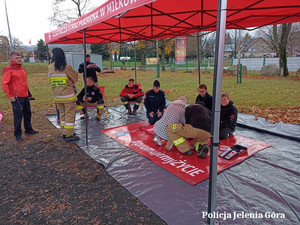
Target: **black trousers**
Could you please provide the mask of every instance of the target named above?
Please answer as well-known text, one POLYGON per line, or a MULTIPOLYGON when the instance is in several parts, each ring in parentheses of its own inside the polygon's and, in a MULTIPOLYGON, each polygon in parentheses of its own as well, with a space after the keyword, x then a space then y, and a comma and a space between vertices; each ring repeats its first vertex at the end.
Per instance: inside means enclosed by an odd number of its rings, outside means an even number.
POLYGON ((222 140, 228 138, 233 134, 234 130, 233 130, 229 128, 222 128, 221 130, 220 128, 219 135, 219 139, 222 140))
POLYGON ((22 131, 21 126, 23 116, 24 118, 24 123, 25 131, 27 131, 28 132, 33 130, 31 123, 31 111, 30 102, 28 97, 16 97, 16 101, 12 102, 11 102, 13 110, 14 120, 14 136, 17 137, 23 136, 22 135, 22 131))
MULTIPOLYGON (((83 105, 81 106, 85 107, 85 102, 83 101, 76 100, 76 106, 78 106, 83 105)), ((99 105, 104 105, 104 102, 103 98, 99 99, 97 101, 97 106, 98 106, 99 105)), ((86 114, 85 110, 86 111, 84 107, 83 109, 81 109, 83 114, 86 114)), ((88 101, 87 105, 88 104, 89 106, 89 102, 91 104, 96 104, 88 101)), ((99 113, 99 108, 97 107, 97 111, 98 115, 99 113)), ((104 107, 106 106, 102 106, 104 107)), ((77 109, 78 111, 78 108, 77 109)))
POLYGON ((122 96, 121 99, 121 100, 123 103, 123 104, 128 111, 130 108, 129 102, 135 102, 134 108, 136 111, 139 107, 141 102, 142 102, 143 98, 142 96, 138 96, 140 97, 129 99, 131 98, 127 97, 122 96))
POLYGON ((161 119, 163 115, 163 111, 162 113, 162 116, 160 117, 157 116, 157 112, 153 114, 155 115, 152 117, 150 117, 150 113, 147 112, 146 115, 148 119, 149 124, 151 125, 155 124, 155 122, 161 119))

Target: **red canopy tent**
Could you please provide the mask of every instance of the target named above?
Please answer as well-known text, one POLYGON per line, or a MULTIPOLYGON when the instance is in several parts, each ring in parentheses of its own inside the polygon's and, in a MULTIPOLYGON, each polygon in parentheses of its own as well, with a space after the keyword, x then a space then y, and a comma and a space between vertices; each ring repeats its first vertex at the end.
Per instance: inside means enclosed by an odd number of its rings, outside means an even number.
MULTIPOLYGON (((76 20, 64 26, 45 34, 45 39, 47 44, 56 44, 63 43, 82 44, 83 40, 83 30, 86 29, 86 43, 122 42, 127 41, 156 39, 177 36, 194 33, 201 31, 216 30, 218 1, 214 0, 156 0, 110 0, 76 20)), ((249 0, 245 1, 237 0, 228 0, 227 9, 227 18, 226 29, 245 29, 251 27, 258 27, 273 24, 296 22, 300 20, 300 0, 249 0)))
MULTIPOLYGON (((72 22, 51 32, 45 33, 45 39, 47 44, 79 44, 94 43, 121 42, 139 40, 148 40, 179 36, 203 31, 216 30, 216 42, 213 93, 213 121, 211 131, 211 142, 209 192, 208 213, 215 212, 216 196, 217 154, 219 139, 220 107, 220 99, 222 87, 222 79, 225 37, 226 29, 252 29, 267 25, 296 22, 300 22, 300 0, 249 0, 245 1, 237 0, 187 0, 185 1, 177 0, 109 0, 107 2, 87 14, 72 22)), ((208 224, 214 224, 214 218, 208 218, 208 224)))

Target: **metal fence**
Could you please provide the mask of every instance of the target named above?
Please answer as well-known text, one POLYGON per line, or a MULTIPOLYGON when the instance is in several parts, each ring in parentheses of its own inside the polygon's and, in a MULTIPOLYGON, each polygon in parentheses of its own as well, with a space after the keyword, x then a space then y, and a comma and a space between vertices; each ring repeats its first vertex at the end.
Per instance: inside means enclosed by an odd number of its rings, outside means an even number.
MULTIPOLYGON (((242 58, 241 60, 241 64, 243 64, 243 66, 247 66, 247 70, 261 70, 261 68, 265 65, 271 64, 275 64, 279 66, 279 58, 242 58)), ((287 64, 289 71, 297 71, 300 67, 300 57, 288 57, 287 60, 287 64)), ((238 59, 233 59, 233 65, 237 65, 238 63, 238 59)))

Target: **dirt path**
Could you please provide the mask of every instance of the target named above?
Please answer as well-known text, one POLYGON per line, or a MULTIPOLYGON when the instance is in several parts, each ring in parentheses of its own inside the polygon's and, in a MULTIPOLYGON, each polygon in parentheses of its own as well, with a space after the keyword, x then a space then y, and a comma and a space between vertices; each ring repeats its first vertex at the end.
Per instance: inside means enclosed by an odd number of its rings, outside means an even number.
POLYGON ((90 158, 78 147, 72 143, 66 144, 62 139, 58 130, 51 125, 44 117, 43 111, 34 116, 33 126, 41 132, 33 136, 24 135, 23 143, 17 143, 13 136, 12 126, 3 124, 0 125, 0 210, 0 224, 127 224, 166 224, 160 218, 133 196, 107 173, 102 166, 90 158))

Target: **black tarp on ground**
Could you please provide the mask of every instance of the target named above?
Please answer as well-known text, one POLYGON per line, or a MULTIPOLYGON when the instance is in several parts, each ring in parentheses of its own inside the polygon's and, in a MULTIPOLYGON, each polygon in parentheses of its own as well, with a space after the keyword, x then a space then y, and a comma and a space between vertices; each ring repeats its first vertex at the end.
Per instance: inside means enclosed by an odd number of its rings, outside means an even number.
MULTIPOLYGON (((270 143, 272 146, 263 151, 257 153, 253 156, 240 164, 218 174, 217 187, 217 204, 215 217, 222 224, 299 224, 300 205, 299 178, 300 172, 299 168, 300 162, 300 142, 276 136, 255 131, 255 130, 237 127, 236 134, 253 139, 270 143), (223 219, 225 215, 232 218, 223 219), (241 216, 235 219, 234 216, 241 216), (247 216, 252 218, 244 218, 247 216)), ((110 116, 99 122, 91 117, 89 121, 89 146, 85 146, 85 121, 80 120, 77 115, 75 131, 80 135, 81 139, 77 144, 89 155, 98 162, 104 165, 107 171, 120 183, 169 224, 203 224, 206 220, 205 214, 207 210, 208 192, 208 179, 195 186, 190 185, 126 147, 108 137, 99 130, 146 120, 145 114, 134 116, 123 115, 124 106, 118 106, 110 109, 110 116)), ((283 130, 290 131, 290 135, 300 133, 300 125, 282 124, 283 130)), ((238 121, 247 124, 253 124, 253 117, 241 114, 238 121)), ((254 124, 260 128, 269 129, 271 125, 263 119, 259 119, 259 123, 254 124)), ((56 116, 48 116, 49 120, 56 126, 56 116)), ((273 127, 274 132, 278 131, 273 127)))

